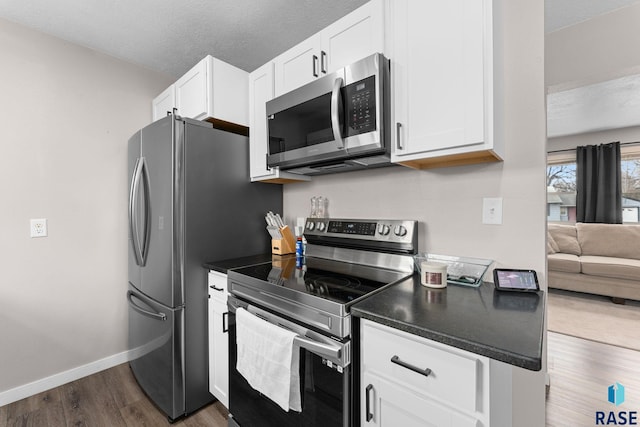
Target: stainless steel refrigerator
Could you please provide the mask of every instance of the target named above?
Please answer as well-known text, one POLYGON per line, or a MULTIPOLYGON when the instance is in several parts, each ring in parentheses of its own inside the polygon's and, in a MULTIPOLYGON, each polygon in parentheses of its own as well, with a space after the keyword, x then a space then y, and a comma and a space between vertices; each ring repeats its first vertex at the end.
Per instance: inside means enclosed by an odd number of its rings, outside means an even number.
POLYGON ((251 183, 249 179, 249 157, 248 138, 216 129, 209 123, 169 115, 136 132, 128 143, 129 212, 129 285, 127 293, 129 308, 129 347, 134 354, 130 364, 137 382, 158 407, 172 420, 191 413, 215 399, 208 391, 207 302, 207 272, 203 266, 205 262, 270 252, 270 240, 264 228, 264 214, 268 211, 282 211, 282 189, 280 185, 251 183))

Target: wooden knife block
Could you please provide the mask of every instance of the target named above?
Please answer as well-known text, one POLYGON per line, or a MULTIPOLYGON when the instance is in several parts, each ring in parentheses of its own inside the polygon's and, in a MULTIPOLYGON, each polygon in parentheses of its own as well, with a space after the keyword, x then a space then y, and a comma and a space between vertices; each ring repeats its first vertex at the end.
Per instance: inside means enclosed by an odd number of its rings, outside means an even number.
POLYGON ((291 254, 295 253, 295 238, 291 230, 288 226, 285 226, 279 229, 283 239, 272 239, 272 254, 280 255, 291 254))

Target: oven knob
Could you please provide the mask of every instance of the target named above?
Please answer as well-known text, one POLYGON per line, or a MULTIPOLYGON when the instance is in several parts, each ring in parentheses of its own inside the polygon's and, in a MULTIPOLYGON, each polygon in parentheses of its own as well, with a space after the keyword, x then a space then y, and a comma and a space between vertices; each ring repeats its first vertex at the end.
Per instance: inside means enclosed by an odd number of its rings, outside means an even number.
POLYGON ((318 222, 317 225, 317 230, 320 231, 324 231, 325 227, 325 223, 321 222, 318 222))
POLYGON ((378 227, 378 233, 381 235, 388 235, 390 231, 390 227, 386 225, 382 224, 381 223, 378 227))
POLYGON ((306 228, 311 231, 314 229, 315 225, 313 222, 309 221, 308 223, 307 221, 306 228))
POLYGON ((397 236, 405 236, 407 233, 407 231, 405 227, 401 225, 397 225, 394 229, 394 234, 397 236))

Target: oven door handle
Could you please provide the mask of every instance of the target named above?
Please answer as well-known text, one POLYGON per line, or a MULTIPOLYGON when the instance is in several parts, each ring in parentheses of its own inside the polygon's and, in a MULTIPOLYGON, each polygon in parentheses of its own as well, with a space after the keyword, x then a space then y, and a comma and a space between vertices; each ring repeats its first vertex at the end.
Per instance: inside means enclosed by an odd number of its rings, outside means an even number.
POLYGON ((333 343, 331 339, 295 323, 281 318, 271 313, 265 311, 246 302, 238 299, 231 293, 228 297, 228 308, 230 313, 234 314, 237 308, 244 308, 252 314, 280 327, 294 332, 298 335, 294 338, 294 343, 312 353, 330 360, 344 367, 349 366, 351 354, 349 342, 343 344, 333 343))
POLYGON ((294 338, 294 343, 307 350, 319 356, 326 358, 340 359, 342 355, 342 351, 340 347, 319 342, 299 335, 294 338))

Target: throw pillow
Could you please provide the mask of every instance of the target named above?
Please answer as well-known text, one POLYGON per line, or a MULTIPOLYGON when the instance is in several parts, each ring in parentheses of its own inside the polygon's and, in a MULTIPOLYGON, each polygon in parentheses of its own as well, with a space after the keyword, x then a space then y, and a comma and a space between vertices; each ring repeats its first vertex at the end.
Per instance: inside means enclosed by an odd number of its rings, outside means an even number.
POLYGON ((559 252, 559 247, 557 243, 554 239, 550 232, 548 232, 547 235, 547 253, 549 254, 553 254, 559 252))
POLYGON ((572 225, 548 224, 548 230, 554 240, 557 244, 559 249, 558 252, 581 256, 581 249, 577 237, 576 227, 572 225))

